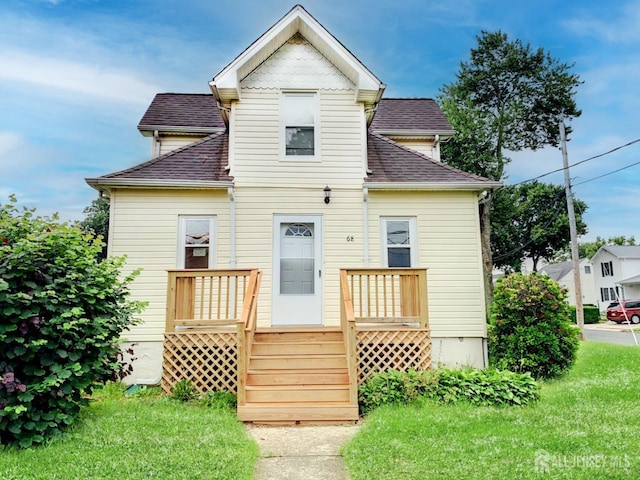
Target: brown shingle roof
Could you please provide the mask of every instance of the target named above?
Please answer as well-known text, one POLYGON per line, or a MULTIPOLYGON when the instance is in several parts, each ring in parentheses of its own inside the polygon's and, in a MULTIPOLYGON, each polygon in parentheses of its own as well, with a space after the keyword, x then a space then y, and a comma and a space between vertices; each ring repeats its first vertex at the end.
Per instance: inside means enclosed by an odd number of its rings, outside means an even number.
POLYGON ((216 133, 196 142, 170 152, 128 169, 108 174, 98 178, 99 183, 107 184, 110 179, 127 180, 160 180, 183 181, 216 182, 231 182, 232 178, 225 169, 228 163, 228 133, 216 133))
POLYGON ((369 130, 376 132, 397 131, 409 131, 413 130, 434 132, 441 133, 447 132, 453 134, 453 129, 437 104, 433 99, 423 98, 383 98, 380 101, 374 118, 369 130))
POLYGON ((169 127, 192 128, 198 131, 209 129, 213 131, 225 129, 225 125, 215 100, 212 94, 187 94, 163 93, 156 95, 138 125, 139 130, 152 130, 158 127, 169 127))
POLYGON ((369 184, 382 183, 439 184, 452 186, 457 185, 468 187, 472 187, 476 185, 479 189, 496 187, 498 183, 489 179, 468 173, 432 159, 407 147, 401 145, 381 135, 369 132, 367 145, 368 161, 368 167, 371 172, 364 181, 369 184))

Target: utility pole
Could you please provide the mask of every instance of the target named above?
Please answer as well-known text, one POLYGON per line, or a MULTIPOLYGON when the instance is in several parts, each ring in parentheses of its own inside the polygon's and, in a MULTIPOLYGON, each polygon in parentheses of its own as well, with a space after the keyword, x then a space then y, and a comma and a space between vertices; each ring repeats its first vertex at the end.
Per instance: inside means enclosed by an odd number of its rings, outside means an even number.
POLYGON ((566 140, 566 135, 564 122, 561 118, 559 125, 565 183, 565 190, 570 227, 571 249, 575 291, 576 315, 576 321, 580 331, 581 338, 584 338, 584 321, 582 291, 580 277, 580 263, 578 251, 577 235, 577 231, 573 199, 571 188, 566 140))

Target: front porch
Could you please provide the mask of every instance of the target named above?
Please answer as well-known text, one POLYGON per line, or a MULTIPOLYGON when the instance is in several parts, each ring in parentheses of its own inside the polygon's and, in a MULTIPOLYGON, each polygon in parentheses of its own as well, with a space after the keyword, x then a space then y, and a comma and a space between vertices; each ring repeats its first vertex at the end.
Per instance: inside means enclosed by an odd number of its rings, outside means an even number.
POLYGON ((169 270, 166 324, 164 342, 162 388, 168 393, 179 380, 190 379, 200 392, 222 389, 238 394, 238 417, 243 421, 264 422, 290 422, 353 421, 358 419, 357 390, 373 373, 390 369, 407 370, 425 370, 431 367, 431 343, 428 319, 426 269, 344 269, 340 271, 340 325, 324 327, 257 327, 261 271, 254 269, 212 270, 169 270))

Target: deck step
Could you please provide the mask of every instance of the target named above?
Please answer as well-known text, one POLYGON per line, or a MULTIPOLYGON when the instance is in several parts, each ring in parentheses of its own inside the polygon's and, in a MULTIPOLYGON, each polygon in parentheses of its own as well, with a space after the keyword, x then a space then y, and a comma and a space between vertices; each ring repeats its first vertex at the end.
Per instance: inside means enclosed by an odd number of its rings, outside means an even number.
POLYGON ((248 370, 247 385, 315 385, 338 384, 349 384, 349 378, 347 368, 337 368, 335 369, 324 369, 304 370, 296 369, 288 370, 282 369, 270 370, 266 369, 262 370, 248 370))
POLYGON ((313 402, 349 402, 349 385, 252 385, 246 387, 246 400, 248 403, 279 402, 300 403, 313 402))
POLYGON ((319 354, 311 355, 302 355, 277 355, 251 356, 249 366, 249 370, 272 369, 284 369, 288 370, 295 369, 307 369, 312 370, 334 368, 347 368, 346 355, 342 354, 335 354, 323 355, 319 354))
POLYGON ((256 331, 253 340, 254 342, 276 342, 281 343, 286 342, 290 343, 307 342, 323 342, 327 341, 342 342, 344 341, 343 333, 339 330, 321 330, 299 331, 275 330, 277 331, 256 331))
POLYGON ((345 354, 345 346, 343 341, 321 341, 309 342, 311 341, 289 342, 263 341, 258 342, 254 341, 252 348, 252 355, 262 356, 265 355, 284 355, 307 354, 345 354))
POLYGON ((337 402, 333 404, 323 403, 301 403, 280 402, 278 403, 268 403, 248 404, 238 407, 238 416, 241 421, 261 423, 278 422, 348 422, 358 420, 358 405, 351 405, 346 402, 337 402))

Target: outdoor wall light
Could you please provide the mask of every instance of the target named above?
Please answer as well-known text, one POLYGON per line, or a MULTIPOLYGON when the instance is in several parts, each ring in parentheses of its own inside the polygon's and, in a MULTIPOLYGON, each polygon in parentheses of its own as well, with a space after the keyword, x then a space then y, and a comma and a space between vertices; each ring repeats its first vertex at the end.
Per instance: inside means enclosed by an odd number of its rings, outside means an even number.
POLYGON ((325 195, 324 200, 325 204, 329 204, 331 199, 330 198, 331 188, 327 185, 323 190, 325 195))

